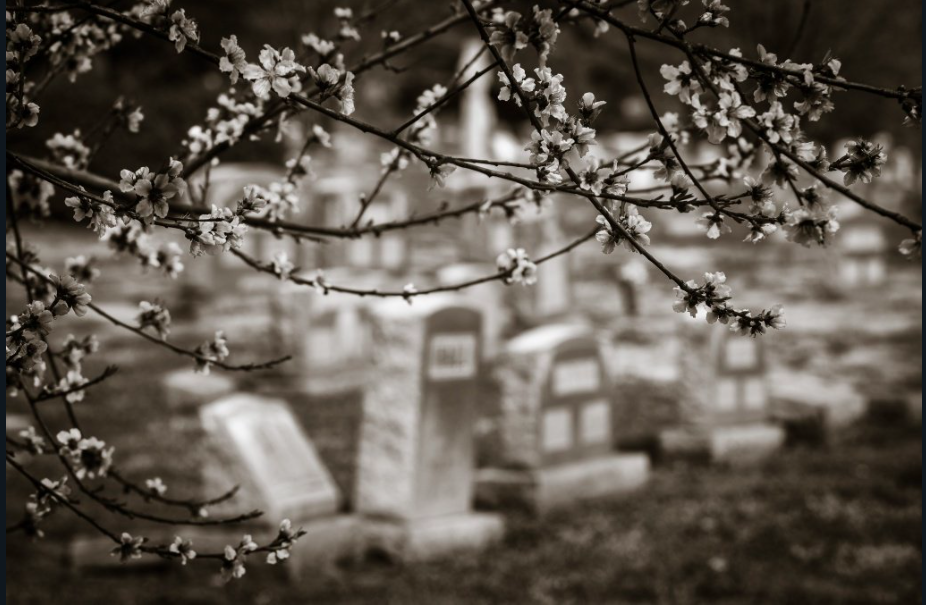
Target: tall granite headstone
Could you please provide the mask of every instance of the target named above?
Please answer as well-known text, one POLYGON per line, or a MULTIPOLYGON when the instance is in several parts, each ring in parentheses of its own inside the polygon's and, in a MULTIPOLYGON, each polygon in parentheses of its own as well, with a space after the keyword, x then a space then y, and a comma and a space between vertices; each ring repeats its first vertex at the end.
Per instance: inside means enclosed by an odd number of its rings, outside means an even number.
POLYGON ((402 299, 387 300, 373 307, 373 360, 363 405, 356 502, 356 511, 385 521, 371 525, 371 542, 408 558, 425 558, 457 549, 480 547, 501 534, 503 524, 498 516, 472 513, 474 447, 472 430, 476 413, 481 347, 481 317, 477 311, 460 305, 459 297, 436 295, 416 299, 411 306, 402 299))

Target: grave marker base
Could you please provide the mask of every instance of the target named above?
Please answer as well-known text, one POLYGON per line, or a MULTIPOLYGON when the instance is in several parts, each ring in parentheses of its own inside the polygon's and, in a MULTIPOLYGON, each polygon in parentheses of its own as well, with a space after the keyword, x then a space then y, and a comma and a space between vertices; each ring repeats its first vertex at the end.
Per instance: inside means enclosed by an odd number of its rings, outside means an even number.
POLYGON ((494 508, 516 506, 540 513, 578 501, 622 494, 638 489, 647 482, 650 467, 649 458, 644 454, 614 454, 602 458, 585 460, 541 469, 522 470, 484 469, 477 472, 476 495, 477 502, 481 505, 494 508))
POLYGON ((411 520, 368 520, 365 529, 364 547, 367 552, 378 550, 403 561, 426 561, 461 552, 477 552, 500 540, 504 534, 504 518, 499 514, 467 512, 463 513, 411 520))
POLYGON ((753 424, 718 427, 689 427, 669 429, 660 433, 660 449, 665 457, 702 458, 714 463, 723 463, 739 466, 760 462, 781 448, 785 440, 785 432, 780 426, 768 423, 753 423, 753 424))

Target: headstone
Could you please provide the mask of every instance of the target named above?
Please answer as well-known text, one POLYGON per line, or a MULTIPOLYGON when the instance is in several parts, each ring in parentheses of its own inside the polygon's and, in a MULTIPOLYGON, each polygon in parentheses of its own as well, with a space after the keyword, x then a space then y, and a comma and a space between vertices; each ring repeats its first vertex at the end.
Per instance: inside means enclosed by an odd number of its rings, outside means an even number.
MULTIPOLYGON (((502 335, 511 319, 505 304, 505 287, 500 281, 492 281, 467 288, 461 291, 461 295, 467 300, 469 305, 479 310, 482 316, 482 354, 484 360, 491 360, 498 354, 502 335)), ((494 274, 498 271, 494 265, 473 263, 447 265, 438 271, 438 283, 442 286, 454 285, 494 274)))
POLYGON ((856 222, 844 226, 839 236, 840 246, 839 273, 843 287, 851 288, 864 287, 875 287, 883 284, 887 274, 886 255, 888 246, 883 231, 876 225, 856 222))
MULTIPOLYGON (((358 389, 369 358, 370 344, 369 300, 353 295, 334 292, 324 295, 309 287, 289 283, 279 285, 268 302, 277 336, 277 347, 293 356, 292 360, 278 369, 279 381, 255 385, 261 392, 272 393, 278 389, 282 392, 290 392, 293 386, 307 393, 322 395, 358 389)), ((376 287, 381 281, 375 276, 335 271, 325 274, 332 283, 347 283, 363 289, 376 287)))
MULTIPOLYGON (((492 138, 496 123, 496 104, 492 94, 492 81, 486 77, 480 77, 467 87, 462 96, 460 112, 460 131, 462 151, 465 157, 489 159, 493 158, 492 147, 492 138)), ((467 66, 484 48, 484 43, 477 38, 470 38, 464 43, 459 62, 460 82, 466 81, 489 64, 490 56, 484 52, 479 59, 467 66)))
POLYGON ((364 402, 356 501, 357 511, 386 521, 370 527, 372 543, 410 558, 426 558, 459 548, 480 546, 499 537, 503 527, 499 516, 472 513, 474 450, 472 429, 477 410, 480 360, 482 346, 480 313, 462 305, 460 297, 430 295, 415 300, 411 306, 402 299, 385 300, 373 307, 374 326, 373 361, 364 402), (469 536, 463 543, 459 536, 469 536))
POLYGON ((338 510, 340 496, 334 483, 313 447, 285 402, 247 394, 237 394, 212 403, 201 410, 204 426, 216 442, 220 458, 228 462, 218 469, 220 476, 215 479, 207 476, 206 482, 223 483, 226 490, 230 473, 242 486, 241 497, 265 512, 272 521, 290 517, 294 521, 332 513, 338 510))
POLYGON ((772 385, 770 392, 773 416, 786 422, 794 422, 816 416, 822 429, 829 431, 837 431, 848 427, 864 416, 868 408, 868 400, 847 380, 827 380, 808 373, 790 370, 777 372, 770 376, 772 385))
POLYGON ((687 395, 680 404, 681 426, 665 430, 660 435, 661 449, 668 454, 707 454, 712 460, 739 463, 756 461, 776 451, 784 443, 784 431, 771 421, 765 342, 762 337, 754 338, 734 334, 722 325, 708 325, 702 316, 691 318, 685 315, 679 332, 684 353, 680 356, 680 379, 687 395))
POLYGON ((342 557, 353 557, 358 553, 362 538, 360 520, 354 515, 338 514, 342 501, 341 493, 310 440, 287 404, 280 400, 249 394, 237 394, 214 403, 200 410, 204 426, 213 439, 214 461, 206 473, 205 484, 228 489, 229 477, 242 487, 230 504, 238 511, 257 508, 265 512, 259 524, 261 533, 273 530, 282 519, 290 519, 295 527, 302 527, 308 534, 293 548, 289 571, 292 576, 299 577, 301 568, 321 566, 342 557))
MULTIPOLYGON (((351 267, 355 269, 377 269, 400 270, 407 266, 409 254, 406 243, 407 235, 403 230, 384 232, 378 235, 371 233, 352 239, 330 239, 320 246, 308 246, 315 251, 312 264, 305 264, 305 268, 351 267)), ((315 180, 307 194, 311 199, 308 217, 314 224, 346 228, 350 227, 361 208, 361 196, 371 193, 377 178, 360 178, 356 175, 336 174, 315 180)), ((365 210, 358 227, 363 227, 371 224, 383 224, 408 218, 408 199, 401 189, 393 188, 388 183, 365 210)))
MULTIPOLYGON (((278 525, 284 518, 290 519, 294 528, 304 529, 307 533, 294 547, 285 565, 290 579, 302 578, 305 570, 323 567, 338 559, 355 557, 359 551, 362 529, 356 516, 339 514, 340 493, 285 402, 247 394, 228 395, 210 403, 207 396, 224 391, 224 383, 205 380, 209 387, 195 388, 177 372, 164 382, 173 406, 180 416, 198 408, 200 433, 191 442, 185 458, 192 458, 200 468, 202 492, 195 497, 214 497, 237 485, 241 487, 233 499, 208 508, 211 519, 235 516, 257 509, 264 512, 263 516, 240 524, 184 528, 182 535, 193 542, 197 552, 221 552, 226 544, 236 544, 243 533, 251 534, 259 543, 269 543, 276 536, 278 525)), ((77 569, 115 567, 119 565, 118 558, 108 556, 113 545, 106 538, 93 534, 77 536, 70 541, 68 552, 72 566, 77 569)), ((139 529, 125 528, 135 535, 145 535, 152 543, 169 544, 176 533, 176 528, 147 526, 139 529)), ((134 565, 150 566, 164 561, 146 556, 134 565)))
POLYGON ((497 364, 501 395, 501 404, 498 433, 499 449, 491 468, 480 472, 479 488, 481 500, 489 503, 512 499, 540 511, 581 499, 624 492, 644 484, 648 473, 649 461, 643 454, 617 454, 613 452, 612 421, 614 396, 595 335, 587 327, 556 323, 531 330, 510 341, 497 364))
MULTIPOLYGON (((560 254, 537 265, 537 282, 531 286, 511 285, 509 298, 519 320, 530 326, 538 326, 555 318, 561 319, 575 310, 573 306, 574 300, 570 254, 560 254)), ((539 212, 527 210, 512 227, 510 238, 513 244, 504 248, 486 250, 495 257, 510 247, 525 249, 530 256, 535 261, 559 250, 573 238, 564 232, 561 222, 568 216, 557 215, 557 205, 551 204, 539 212)))

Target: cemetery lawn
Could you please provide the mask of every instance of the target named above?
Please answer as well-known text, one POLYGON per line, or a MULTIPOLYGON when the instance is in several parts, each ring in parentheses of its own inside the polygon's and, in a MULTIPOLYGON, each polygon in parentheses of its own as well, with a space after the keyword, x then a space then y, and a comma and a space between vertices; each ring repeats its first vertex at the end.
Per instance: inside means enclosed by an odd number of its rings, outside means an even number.
POLYGON ((494 603, 802 603, 829 604, 917 603, 921 601, 921 440, 919 427, 871 425, 854 429, 826 447, 791 449, 757 469, 726 469, 691 466, 656 467, 650 486, 634 496, 588 503, 538 519, 513 513, 505 542, 479 555, 467 555, 428 564, 403 565, 379 559, 335 567, 288 585, 281 570, 254 562, 244 579, 222 587, 211 563, 144 571, 131 569, 73 574, 63 569, 54 535, 44 542, 28 545, 21 536, 9 536, 7 575, 8 593, 18 595, 17 605, 63 600, 69 603, 154 604, 284 603, 455 604, 494 603))

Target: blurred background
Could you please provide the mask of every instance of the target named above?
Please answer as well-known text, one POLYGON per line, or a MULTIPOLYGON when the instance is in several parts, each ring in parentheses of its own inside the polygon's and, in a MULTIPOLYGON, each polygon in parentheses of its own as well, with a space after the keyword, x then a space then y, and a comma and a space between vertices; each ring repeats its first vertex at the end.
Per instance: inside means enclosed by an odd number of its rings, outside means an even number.
MULTIPOLYGON (((769 417, 786 432, 785 448, 758 467, 736 469, 660 459, 659 432, 680 422, 692 385, 689 358, 706 336, 673 313, 671 283, 623 250, 606 257, 593 241, 542 267, 534 288, 490 284, 465 295, 487 315, 486 354, 480 369, 482 401, 477 432, 477 465, 487 465, 498 445, 497 354, 518 334, 553 323, 583 324, 596 332, 613 388, 613 445, 617 451, 644 452, 654 461, 651 480, 643 490, 625 498, 582 504, 543 518, 514 511, 504 541, 485 552, 407 566, 386 559, 330 565, 294 584, 275 569, 254 566, 244 582, 218 587, 207 567, 110 569, 79 548, 85 531, 61 513, 50 521, 44 542, 8 536, 8 595, 17 603, 46 603, 66 593, 72 602, 159 603, 288 603, 293 602, 498 603, 717 602, 911 603, 920 598, 922 323, 921 265, 896 253, 905 231, 838 199, 842 228, 833 247, 805 249, 777 237, 754 247, 738 231, 711 242, 695 226, 696 214, 650 213, 654 254, 685 279, 724 270, 738 302, 757 310, 782 302, 789 327, 763 338, 769 417)), ((254 273, 235 260, 184 257, 185 274, 176 280, 141 271, 133 259, 119 258, 71 219, 58 193, 49 224, 23 226, 46 266, 57 267, 78 254, 97 256, 103 274, 89 291, 103 308, 131 323, 141 300, 163 300, 173 315, 172 341, 192 349, 220 328, 226 330, 234 358, 241 363, 293 352, 294 362, 279 372, 234 378, 234 388, 284 396, 342 488, 352 482, 352 463, 339 457, 360 413, 372 339, 367 299, 318 296, 254 273)), ((89 171, 117 181, 121 168, 160 167, 224 91, 227 81, 215 69, 159 40, 126 39, 73 84, 62 78, 46 91, 38 127, 6 133, 9 149, 40 158, 51 135, 94 128, 120 94, 142 106, 145 118, 140 135, 118 133, 98 154, 89 171)), ((496 255, 513 244, 538 257, 589 231, 596 212, 568 199, 553 199, 512 225, 503 216, 471 217, 355 242, 298 245, 253 231, 247 250, 266 261, 283 249, 307 275, 323 267, 333 284, 394 288, 454 283, 493 273, 496 255)), ((79 404, 86 431, 116 446, 119 468, 134 477, 162 476, 175 495, 204 492, 202 430, 188 404, 172 391, 190 364, 96 319, 67 317, 56 335, 97 333, 102 350, 87 363, 88 376, 115 362, 121 370, 79 404)), ((844 78, 888 88, 921 84, 921 3, 904 0, 885 2, 785 0, 732 5, 731 26, 697 33, 693 39, 754 57, 756 43, 795 61, 820 62, 828 52, 842 61, 844 78), (809 10, 800 38, 796 36, 804 10, 809 10)), ((389 146, 306 112, 293 120, 293 136, 276 145, 272 135, 237 145, 214 171, 209 202, 232 205, 244 184, 278 181, 313 123, 332 132, 334 150, 312 149, 315 179, 304 182, 296 223, 346 225, 379 177, 380 156, 389 146)), ((381 30, 412 34, 452 14, 452 3, 381 0, 376 2, 267 0, 258 4, 215 0, 181 4, 199 23, 204 48, 217 49, 220 38, 234 33, 251 59, 265 43, 296 47, 304 34, 337 31, 333 8, 348 5, 358 14, 389 4, 376 21, 361 27, 362 41, 343 46, 348 66, 382 49, 381 30)), ((602 158, 642 145, 654 128, 634 78, 625 40, 614 32, 594 38, 590 24, 564 28, 549 64, 564 76, 571 103, 587 90, 608 103, 596 124, 602 158)), ((837 158, 847 140, 864 136, 884 145, 888 158, 881 179, 857 189, 864 198, 921 220, 921 130, 902 128, 903 111, 892 100, 840 91, 834 112, 804 127, 837 158)), ((409 117, 421 92, 448 79, 480 46, 466 22, 356 80, 356 118, 389 129, 409 117)), ((435 150, 525 161, 530 129, 515 104, 496 102, 497 80, 488 80, 441 109, 435 150)), ((457 170, 444 189, 427 192, 427 170, 415 164, 388 184, 366 216, 385 222, 499 196, 511 188, 457 170)), ((663 94, 659 66, 683 60, 670 49, 641 41, 638 50, 659 112, 681 110, 675 98, 663 94)), ((8 469, 7 524, 18 521, 28 490, 8 469)), ((22 400, 7 400, 8 430, 28 421, 22 400)), ((698 164, 716 160, 716 149, 700 141, 686 151, 698 164)), ((7 315, 23 307, 22 293, 8 286, 7 315)), ((635 174, 631 189, 653 185, 649 174, 635 174)), ((65 414, 49 407, 49 417, 63 427, 65 414)), ((512 8, 526 14, 534 3, 514 3, 512 8)), ((633 4, 619 15, 635 23, 633 4)), ((134 534, 149 528, 126 520, 134 534)))

